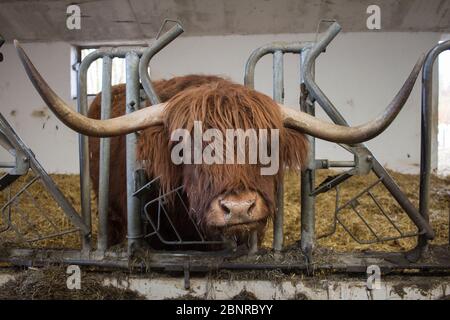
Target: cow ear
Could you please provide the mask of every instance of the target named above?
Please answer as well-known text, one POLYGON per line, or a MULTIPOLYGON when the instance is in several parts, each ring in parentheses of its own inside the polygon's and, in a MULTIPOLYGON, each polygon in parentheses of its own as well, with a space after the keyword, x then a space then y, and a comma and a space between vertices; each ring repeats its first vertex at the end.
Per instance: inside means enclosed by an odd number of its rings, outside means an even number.
POLYGON ((303 170, 306 166, 306 162, 309 150, 309 144, 307 139, 305 135, 293 129, 285 128, 283 131, 283 137, 281 145, 281 153, 283 166, 295 170, 303 170))
POLYGON ((138 154, 138 159, 144 160, 144 167, 150 180, 160 176, 160 185, 164 192, 167 192, 177 187, 181 184, 182 170, 181 166, 177 166, 172 162, 171 158, 170 141, 168 132, 164 125, 154 125, 140 132, 141 136, 139 139, 138 154))

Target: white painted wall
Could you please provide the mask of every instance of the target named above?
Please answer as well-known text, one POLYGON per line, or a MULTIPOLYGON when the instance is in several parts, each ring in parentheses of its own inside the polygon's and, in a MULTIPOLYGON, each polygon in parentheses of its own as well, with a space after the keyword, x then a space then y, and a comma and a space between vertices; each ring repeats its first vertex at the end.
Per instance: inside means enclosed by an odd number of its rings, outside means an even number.
MULTIPOLYGON (((319 58, 316 73, 317 82, 342 113, 350 124, 360 124, 378 115, 390 101, 402 84, 420 54, 425 52, 439 41, 440 33, 374 33, 342 33, 334 40, 325 54, 319 58)), ((2 49, 6 60, 0 64, 0 109, 27 144, 31 147, 45 168, 50 172, 78 173, 78 158, 77 135, 62 124, 47 109, 27 78, 12 45, 7 43, 2 49), (39 110, 44 110, 44 115, 39 116, 39 110)), ((314 40, 315 34, 285 34, 279 35, 202 37, 183 37, 178 39, 157 56, 152 63, 152 75, 154 79, 192 73, 215 74, 224 75, 242 84, 245 63, 252 50, 271 41, 285 41, 314 40)), ((417 83, 403 111, 387 131, 367 144, 380 161, 390 168, 402 171, 417 171, 420 158, 420 87, 417 83)), ((75 107, 75 101, 70 99, 70 44, 61 42, 46 43, 29 43, 24 45, 32 60, 57 93, 66 101, 75 107)), ((286 104, 298 106, 298 62, 296 56, 289 55, 285 58, 286 104)), ((256 70, 256 89, 271 95, 271 56, 263 58, 256 70)), ((319 141, 317 149, 318 157, 334 159, 351 159, 339 146, 319 141)), ((0 162, 8 158, 0 149, 0 162)), ((323 112, 318 112, 319 117, 324 117, 323 112)))

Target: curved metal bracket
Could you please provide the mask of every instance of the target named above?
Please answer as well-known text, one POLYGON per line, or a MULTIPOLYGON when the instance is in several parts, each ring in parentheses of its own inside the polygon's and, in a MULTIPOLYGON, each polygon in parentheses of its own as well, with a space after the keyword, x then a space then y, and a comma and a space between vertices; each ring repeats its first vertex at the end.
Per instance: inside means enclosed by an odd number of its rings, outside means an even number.
POLYGON ((149 48, 144 51, 139 63, 139 74, 141 81, 143 87, 149 99, 152 104, 156 104, 161 103, 155 91, 151 82, 149 72, 148 74, 148 69, 151 58, 181 34, 185 31, 184 30, 180 23, 176 20, 176 25, 169 30, 167 32, 160 36, 161 31, 164 26, 167 22, 172 20, 166 19, 159 31, 157 37, 153 43, 149 48))

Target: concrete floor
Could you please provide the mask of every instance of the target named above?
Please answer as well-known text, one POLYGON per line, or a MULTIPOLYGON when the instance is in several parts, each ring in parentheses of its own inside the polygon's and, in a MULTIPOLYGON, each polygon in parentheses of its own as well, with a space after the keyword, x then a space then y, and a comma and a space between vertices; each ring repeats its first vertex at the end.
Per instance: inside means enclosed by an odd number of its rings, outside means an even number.
MULTIPOLYGON (((414 276, 410 275, 381 277, 379 289, 367 290, 366 275, 352 278, 336 275, 309 277, 293 277, 283 281, 239 280, 234 281, 226 280, 216 280, 205 277, 199 278, 192 278, 190 289, 186 290, 184 286, 184 279, 177 277, 161 277, 131 276, 124 274, 120 275, 114 274, 103 279, 105 285, 111 285, 121 288, 126 288, 136 291, 151 300, 156 299, 223 299, 227 300, 237 296, 252 296, 258 299, 271 300, 297 299, 302 300, 308 299, 319 300, 426 300, 442 299, 450 293, 450 277, 446 276, 414 276)), ((0 277, 0 286, 12 279, 17 273, 1 272, 0 277)))

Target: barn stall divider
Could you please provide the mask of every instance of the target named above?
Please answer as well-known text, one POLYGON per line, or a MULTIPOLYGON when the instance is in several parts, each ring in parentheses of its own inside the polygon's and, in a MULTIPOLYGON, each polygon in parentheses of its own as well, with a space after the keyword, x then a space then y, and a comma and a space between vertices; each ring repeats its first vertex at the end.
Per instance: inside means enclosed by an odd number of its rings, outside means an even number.
MULTIPOLYGON (((339 145, 354 156, 352 161, 335 161, 328 159, 315 159, 315 137, 308 136, 311 147, 306 170, 301 174, 301 216, 299 228, 299 244, 294 251, 290 247, 288 260, 283 242, 283 185, 278 186, 277 213, 273 222, 273 250, 267 259, 254 258, 259 255, 256 232, 247 246, 237 248, 226 241, 209 241, 198 228, 197 235, 200 240, 182 239, 167 214, 164 204, 168 194, 160 191, 157 198, 144 202, 140 196, 151 188, 158 188, 158 179, 147 181, 140 164, 136 160, 136 133, 126 134, 127 214, 128 224, 126 248, 108 248, 107 241, 108 190, 109 184, 110 138, 100 138, 100 176, 99 181, 97 243, 92 242, 92 229, 91 198, 87 136, 79 135, 81 212, 77 213, 38 163, 33 154, 18 137, 4 118, 0 118, 0 142, 15 158, 15 163, 0 164, 0 168, 10 170, 0 180, 1 190, 5 189, 30 168, 43 182, 70 220, 75 231, 79 231, 82 241, 80 250, 22 247, 8 243, 0 249, 0 261, 19 265, 35 265, 53 263, 63 263, 138 270, 158 269, 184 272, 187 288, 190 272, 218 269, 243 270, 277 270, 309 272, 319 269, 346 272, 365 272, 368 265, 376 264, 384 271, 400 271, 410 269, 450 271, 450 260, 446 250, 438 248, 428 250, 432 258, 420 259, 434 235, 428 216, 430 175, 432 82, 433 64, 440 53, 450 48, 450 40, 436 45, 427 55, 422 71, 420 205, 417 210, 393 179, 364 144, 339 145), (357 243, 370 244, 410 237, 418 237, 417 247, 409 252, 356 252, 315 254, 315 213, 316 195, 336 190, 336 204, 332 231, 320 237, 331 236, 339 224, 357 243), (405 232, 396 225, 371 189, 383 185, 417 228, 417 232, 405 232), (380 236, 358 210, 358 200, 363 196, 369 196, 382 217, 396 230, 396 235, 380 236), (363 176, 373 172, 377 180, 340 205, 340 184, 355 176, 363 176), (361 239, 352 232, 340 215, 344 209, 351 209, 372 236, 371 240, 361 239), (156 235, 164 244, 176 246, 176 251, 163 251, 147 250, 144 239, 156 235), (315 180, 317 169, 340 168, 346 169, 316 185, 315 180), (158 232, 162 219, 167 219, 173 230, 175 239, 166 239, 158 232), (222 249, 213 251, 195 250, 183 250, 183 245, 201 247, 216 245, 222 249), (151 205, 157 207, 157 216, 153 218, 148 209, 151 205)), ((87 74, 90 65, 98 59, 103 59, 102 80, 101 119, 108 119, 111 113, 111 82, 112 62, 113 58, 126 58, 126 112, 130 113, 140 108, 147 98, 152 104, 159 104, 159 99, 153 87, 148 70, 151 59, 180 35, 184 28, 178 23, 161 35, 166 20, 154 42, 148 47, 107 47, 96 50, 84 58, 78 68, 78 113, 88 115, 87 74)), ((337 22, 332 22, 320 40, 312 42, 274 42, 256 49, 246 63, 244 84, 254 89, 256 65, 262 56, 273 54, 273 99, 280 104, 284 100, 283 54, 295 54, 300 61, 299 80, 301 110, 315 116, 316 105, 320 106, 334 123, 348 127, 347 122, 313 79, 316 60, 342 29, 337 22)), ((16 200, 30 186, 32 179, 14 195, 10 193, 7 201, 2 207, 2 222, 7 228, 0 230, 0 235, 14 227, 9 217, 16 200)), ((169 192, 178 196, 182 186, 169 192)), ((57 237, 62 233, 53 233, 48 237, 57 237)), ((28 241, 33 242, 43 238, 39 237, 28 241)), ((36 228, 30 220, 30 228, 36 228)))

